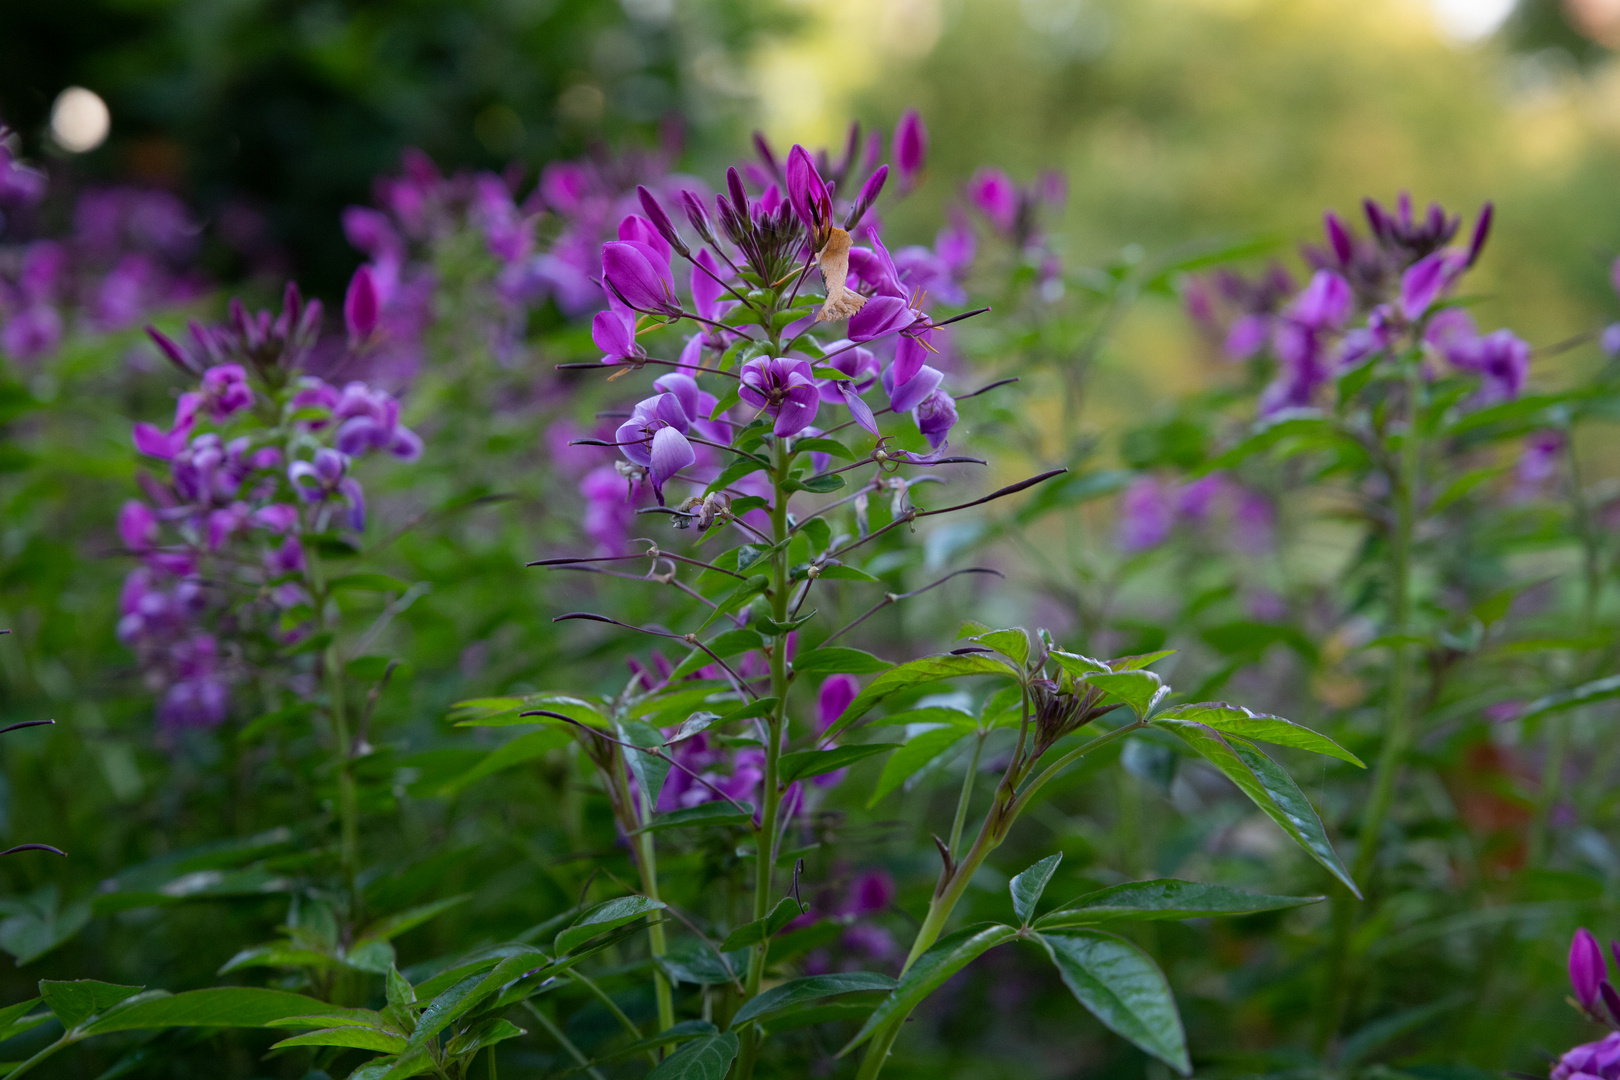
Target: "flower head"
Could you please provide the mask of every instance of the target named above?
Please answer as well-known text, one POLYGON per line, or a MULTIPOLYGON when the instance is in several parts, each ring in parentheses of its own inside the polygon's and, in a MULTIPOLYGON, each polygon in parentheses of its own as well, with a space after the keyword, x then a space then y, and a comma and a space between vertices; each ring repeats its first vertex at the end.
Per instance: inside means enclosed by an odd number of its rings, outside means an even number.
POLYGON ((695 462, 696 456, 686 434, 690 428, 690 420, 676 393, 664 392, 640 401, 634 408, 631 417, 618 428, 615 439, 627 459, 648 470, 655 495, 663 505, 663 485, 677 473, 695 462))
POLYGON ((774 418, 773 435, 790 436, 799 433, 813 422, 819 406, 820 396, 809 361, 789 357, 773 358, 760 357, 750 361, 741 368, 739 394, 743 402, 764 412, 774 418))
POLYGON ((917 110, 908 110, 900 119, 893 138, 892 155, 898 172, 902 190, 909 190, 915 183, 926 161, 928 138, 926 128, 917 110))

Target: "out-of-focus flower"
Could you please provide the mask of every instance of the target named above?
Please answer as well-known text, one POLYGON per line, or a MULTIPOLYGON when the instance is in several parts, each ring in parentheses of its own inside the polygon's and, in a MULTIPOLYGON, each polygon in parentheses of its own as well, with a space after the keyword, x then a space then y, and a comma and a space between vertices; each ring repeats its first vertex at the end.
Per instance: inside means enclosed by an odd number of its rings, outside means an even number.
POLYGON ((340 500, 348 505, 348 524, 357 531, 363 530, 365 521, 365 505, 363 493, 358 482, 347 474, 349 465, 348 456, 334 449, 323 447, 316 452, 313 461, 296 460, 288 468, 288 479, 300 498, 306 502, 317 504, 331 503, 340 500))
POLYGON ((1018 213, 1018 193, 1015 185, 1005 172, 999 169, 986 167, 978 170, 969 181, 967 190, 968 198, 997 228, 1007 231, 1014 227, 1018 213))
POLYGON ((369 340, 376 331, 380 315, 381 302, 372 270, 369 266, 363 265, 356 270, 347 289, 344 304, 344 316, 351 347, 369 340))
POLYGON ((1117 539, 1118 545, 1123 552, 1136 553, 1159 546, 1167 539, 1174 524, 1175 506, 1173 494, 1155 478, 1141 475, 1129 485, 1121 497, 1117 539))
POLYGON ((901 190, 908 191, 914 186, 926 162, 928 139, 926 128, 917 110, 909 110, 901 116, 894 134, 891 155, 898 173, 901 190))

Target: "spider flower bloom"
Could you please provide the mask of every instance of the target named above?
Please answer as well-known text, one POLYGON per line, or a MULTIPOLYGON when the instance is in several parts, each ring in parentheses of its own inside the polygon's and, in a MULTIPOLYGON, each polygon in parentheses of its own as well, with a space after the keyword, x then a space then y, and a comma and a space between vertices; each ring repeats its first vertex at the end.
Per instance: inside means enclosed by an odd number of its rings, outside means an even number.
POLYGON ((812 423, 819 407, 820 396, 809 361, 792 358, 761 358, 748 361, 740 370, 739 396, 746 404, 761 409, 774 418, 773 434, 780 437, 791 436, 800 432, 812 423))
POLYGON ((239 364, 222 364, 210 368, 204 372, 201 382, 201 399, 197 404, 216 421, 221 422, 250 407, 253 401, 253 393, 248 383, 245 370, 239 364))
POLYGON ((1117 543, 1121 550, 1129 554, 1155 548, 1167 540, 1174 524, 1175 510, 1172 494, 1153 477, 1141 476, 1132 482, 1121 497, 1117 543))
POLYGON ((358 481, 347 475, 349 458, 339 451, 324 447, 316 451, 313 461, 295 460, 288 468, 289 482, 302 500, 311 503, 326 503, 341 500, 349 506, 348 524, 357 531, 363 531, 365 522, 365 506, 363 493, 358 481))
POLYGON ((656 249, 642 242, 621 240, 604 243, 602 250, 602 270, 603 280, 610 293, 632 309, 674 316, 681 314, 681 307, 675 296, 674 278, 666 258, 661 258, 656 249))
POLYGON ((1614 1032, 1599 1041, 1580 1045, 1565 1053, 1550 1073, 1552 1080, 1620 1080, 1620 1032, 1614 1032))
POLYGON ((631 417, 618 428, 615 438, 628 461, 648 470, 655 495, 663 506, 663 485, 677 473, 696 462, 695 452, 686 437, 690 422, 677 394, 664 392, 639 402, 632 411, 631 417))
POLYGON ((926 161, 928 138, 925 125, 916 110, 908 110, 901 118, 894 134, 892 152, 899 175, 900 184, 903 191, 908 190, 913 186, 926 161))
POLYGON ((1439 297, 1452 278, 1452 256, 1445 252, 1437 251, 1417 261, 1404 272, 1401 279, 1399 306, 1403 315, 1409 321, 1417 321, 1439 297))
POLYGON ((1499 329, 1483 336, 1459 342, 1446 349, 1447 359, 1456 367, 1476 372, 1482 377, 1478 403, 1490 403, 1516 398, 1522 390, 1528 377, 1531 355, 1530 345, 1506 329, 1499 329))
POLYGON ((380 296, 371 268, 363 264, 356 271, 346 291, 343 310, 346 328, 351 346, 355 346, 370 339, 377 329, 381 308, 380 296))
POLYGON ((1571 942, 1568 958, 1568 970, 1571 984, 1577 1001, 1588 1012, 1598 1016, 1598 1005, 1601 997, 1600 986, 1606 975, 1606 964, 1601 948, 1593 935, 1584 927, 1576 930, 1571 942))

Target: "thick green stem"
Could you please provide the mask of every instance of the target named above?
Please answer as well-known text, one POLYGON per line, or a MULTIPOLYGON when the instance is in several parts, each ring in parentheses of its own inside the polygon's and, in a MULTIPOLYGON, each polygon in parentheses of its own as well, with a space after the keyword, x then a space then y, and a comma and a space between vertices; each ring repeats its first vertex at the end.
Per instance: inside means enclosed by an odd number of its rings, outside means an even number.
MULTIPOLYGON (((1377 865, 1381 835, 1392 806, 1395 788, 1412 735, 1411 687, 1414 664, 1412 649, 1405 639, 1410 636, 1412 551, 1418 508, 1421 460, 1421 398, 1424 388, 1420 366, 1410 360, 1406 380, 1408 419, 1391 488, 1394 518, 1389 538, 1389 576, 1390 602, 1388 631, 1394 639, 1380 751, 1373 770, 1372 786, 1360 823, 1357 854, 1350 875, 1369 896, 1373 893, 1371 877, 1377 865)), ((1349 945, 1355 922, 1354 898, 1342 893, 1335 897, 1329 958, 1322 995, 1325 1005, 1318 1013, 1317 1048, 1324 1051, 1342 1023, 1349 999, 1350 964, 1349 945)))

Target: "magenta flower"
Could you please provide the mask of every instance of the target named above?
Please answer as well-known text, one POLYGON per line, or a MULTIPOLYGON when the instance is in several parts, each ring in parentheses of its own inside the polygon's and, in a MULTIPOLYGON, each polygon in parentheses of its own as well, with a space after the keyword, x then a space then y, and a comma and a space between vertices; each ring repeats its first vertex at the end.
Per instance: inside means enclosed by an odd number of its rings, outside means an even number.
MULTIPOLYGON (((859 392, 864 392, 877 382, 881 371, 880 363, 871 351, 863 347, 847 347, 851 344, 846 340, 828 342, 824 347, 828 353, 835 353, 823 363, 849 376, 852 388, 859 392)), ((840 391, 843 380, 825 380, 818 385, 821 401, 835 404, 844 398, 840 391)))
POLYGON ((893 138, 892 155, 897 169, 902 190, 910 190, 925 164, 928 144, 926 127, 915 109, 906 112, 900 119, 893 138))
POLYGON ((120 538, 128 550, 138 553, 148 551, 157 541, 159 529, 157 517, 149 507, 137 500, 127 500, 119 512, 117 527, 120 538))
POLYGON ((347 289, 344 302, 344 317, 351 347, 370 339, 377 328, 382 304, 371 268, 363 264, 356 270, 347 289))
POLYGON ((60 314, 54 306, 46 303, 36 303, 22 310, 10 318, 0 330, 0 350, 18 360, 30 360, 51 354, 57 348, 63 333, 63 322, 60 314))
POLYGON ((663 506, 663 485, 681 470, 696 462, 695 452, 686 437, 691 422, 675 393, 665 392, 643 400, 634 407, 631 417, 618 428, 615 438, 628 461, 648 470, 655 495, 663 506))
POLYGON ((775 418, 773 434, 782 437, 797 434, 812 423, 819 407, 820 395, 808 361, 794 358, 770 358, 760 357, 745 363, 740 371, 739 394, 743 402, 775 418))
POLYGON ((372 449, 383 450, 405 461, 413 461, 419 458, 423 449, 421 440, 413 431, 399 424, 400 407, 398 401, 385 391, 374 389, 356 380, 346 385, 332 407, 333 420, 340 425, 334 441, 340 451, 351 456, 359 456, 372 449))
POLYGON ((682 312, 676 297, 673 275, 668 263, 654 248, 638 241, 610 241, 602 246, 602 276, 609 293, 634 310, 677 316, 682 312))
POLYGON ((579 490, 586 503, 581 528, 596 544, 596 554, 617 555, 625 553, 629 531, 636 517, 633 501, 636 488, 633 483, 614 465, 605 465, 592 470, 580 481, 579 490))
POLYGON ((207 412, 216 422, 223 422, 238 413, 251 407, 253 400, 253 393, 243 366, 236 364, 221 364, 208 369, 203 373, 200 390, 201 396, 195 407, 207 412))
POLYGON ((997 227, 1005 231, 1013 228, 1017 218, 1019 197, 1016 186, 1003 170, 986 167, 977 171, 969 181, 967 191, 970 201, 997 227))
POLYGON ((1353 299, 1349 284, 1342 276, 1331 271, 1319 270, 1313 276, 1310 282, 1288 308, 1286 315, 1309 329, 1323 330, 1339 327, 1350 314, 1353 299))
POLYGON ((1516 398, 1523 389, 1528 377, 1531 355, 1530 346, 1507 329, 1499 329, 1483 336, 1454 342, 1445 351, 1448 360, 1457 367, 1478 373, 1482 378, 1477 403, 1484 404, 1516 398))

